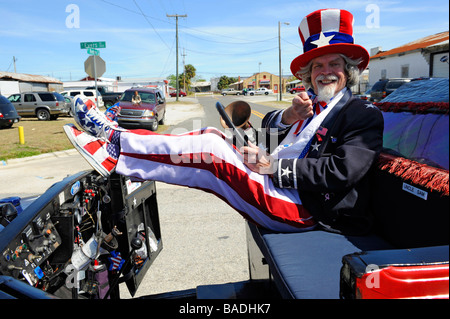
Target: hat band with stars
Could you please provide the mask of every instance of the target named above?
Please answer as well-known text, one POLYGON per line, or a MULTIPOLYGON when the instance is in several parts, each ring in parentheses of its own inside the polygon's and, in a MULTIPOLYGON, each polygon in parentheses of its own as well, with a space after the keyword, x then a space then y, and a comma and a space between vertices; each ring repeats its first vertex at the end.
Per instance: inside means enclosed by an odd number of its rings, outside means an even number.
POLYGON ((313 49, 332 44, 345 43, 352 44, 354 43, 354 39, 351 35, 339 32, 323 32, 311 36, 304 42, 304 51, 305 53, 313 49))

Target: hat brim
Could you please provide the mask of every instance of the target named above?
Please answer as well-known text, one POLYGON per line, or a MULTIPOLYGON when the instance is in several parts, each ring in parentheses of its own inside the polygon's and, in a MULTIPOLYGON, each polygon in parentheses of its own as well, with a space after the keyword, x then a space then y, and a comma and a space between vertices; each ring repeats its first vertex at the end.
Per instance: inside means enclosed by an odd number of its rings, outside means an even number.
POLYGON ((368 65, 370 59, 369 54, 366 49, 359 45, 348 43, 338 43, 336 44, 332 44, 314 49, 311 50, 299 56, 293 60, 290 66, 292 74, 301 80, 301 77, 297 73, 300 69, 304 67, 314 58, 328 54, 334 53, 339 54, 339 53, 343 54, 352 59, 362 59, 358 67, 361 72, 365 70, 368 65))

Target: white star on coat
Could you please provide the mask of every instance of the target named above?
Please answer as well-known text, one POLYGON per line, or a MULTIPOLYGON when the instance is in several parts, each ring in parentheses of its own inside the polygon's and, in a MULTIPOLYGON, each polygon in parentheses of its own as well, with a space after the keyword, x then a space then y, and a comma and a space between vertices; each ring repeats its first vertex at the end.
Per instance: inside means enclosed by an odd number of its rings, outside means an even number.
POLYGON ((376 108, 374 109, 378 108, 373 104, 365 104, 366 106, 366 108, 376 108))
POLYGON ((321 32, 319 36, 319 39, 314 41, 311 41, 311 44, 313 44, 319 47, 325 46, 331 44, 329 43, 334 36, 335 35, 325 36, 323 32, 321 32))
POLYGON ((292 170, 291 172, 288 166, 287 168, 283 169, 281 169, 282 173, 281 177, 282 176, 287 176, 289 178, 290 173, 292 173, 292 170))
POLYGON ((321 144, 318 144, 316 141, 315 144, 311 145, 313 149, 313 150, 318 151, 318 147, 319 148, 321 144))

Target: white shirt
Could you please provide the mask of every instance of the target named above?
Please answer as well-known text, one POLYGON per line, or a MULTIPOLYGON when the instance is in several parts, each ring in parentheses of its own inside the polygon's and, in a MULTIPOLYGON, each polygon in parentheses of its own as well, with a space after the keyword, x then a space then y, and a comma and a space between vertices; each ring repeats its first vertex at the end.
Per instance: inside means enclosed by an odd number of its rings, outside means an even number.
MULTIPOLYGON (((302 127, 298 128, 299 123, 293 124, 287 135, 276 149, 272 153, 271 155, 276 158, 298 158, 301 153, 317 131, 325 118, 334 106, 340 101, 347 89, 346 87, 336 94, 325 108, 321 107, 321 112, 318 114, 315 113, 310 121, 306 120, 302 122, 302 127)), ((281 120, 283 110, 276 120, 275 124, 279 126, 282 125, 281 120)), ((313 104, 317 102, 317 97, 313 100, 313 104)))

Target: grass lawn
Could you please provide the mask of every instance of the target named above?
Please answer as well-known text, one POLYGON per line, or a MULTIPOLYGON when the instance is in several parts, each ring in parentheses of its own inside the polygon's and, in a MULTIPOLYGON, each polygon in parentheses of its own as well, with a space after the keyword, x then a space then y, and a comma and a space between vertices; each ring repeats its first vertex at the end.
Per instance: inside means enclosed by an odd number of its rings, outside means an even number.
MULTIPOLYGON (((18 123, 14 124, 12 128, 8 129, 0 129, 0 161, 5 161, 9 159, 27 157, 52 152, 65 150, 73 148, 73 147, 63 130, 63 125, 70 123, 75 124, 75 120, 70 117, 60 117, 56 120, 52 121, 40 121, 35 118, 24 118, 18 123), (19 144, 19 126, 23 126, 25 141, 25 145, 19 144)), ((161 125, 158 131, 166 130, 166 126, 161 125)))

